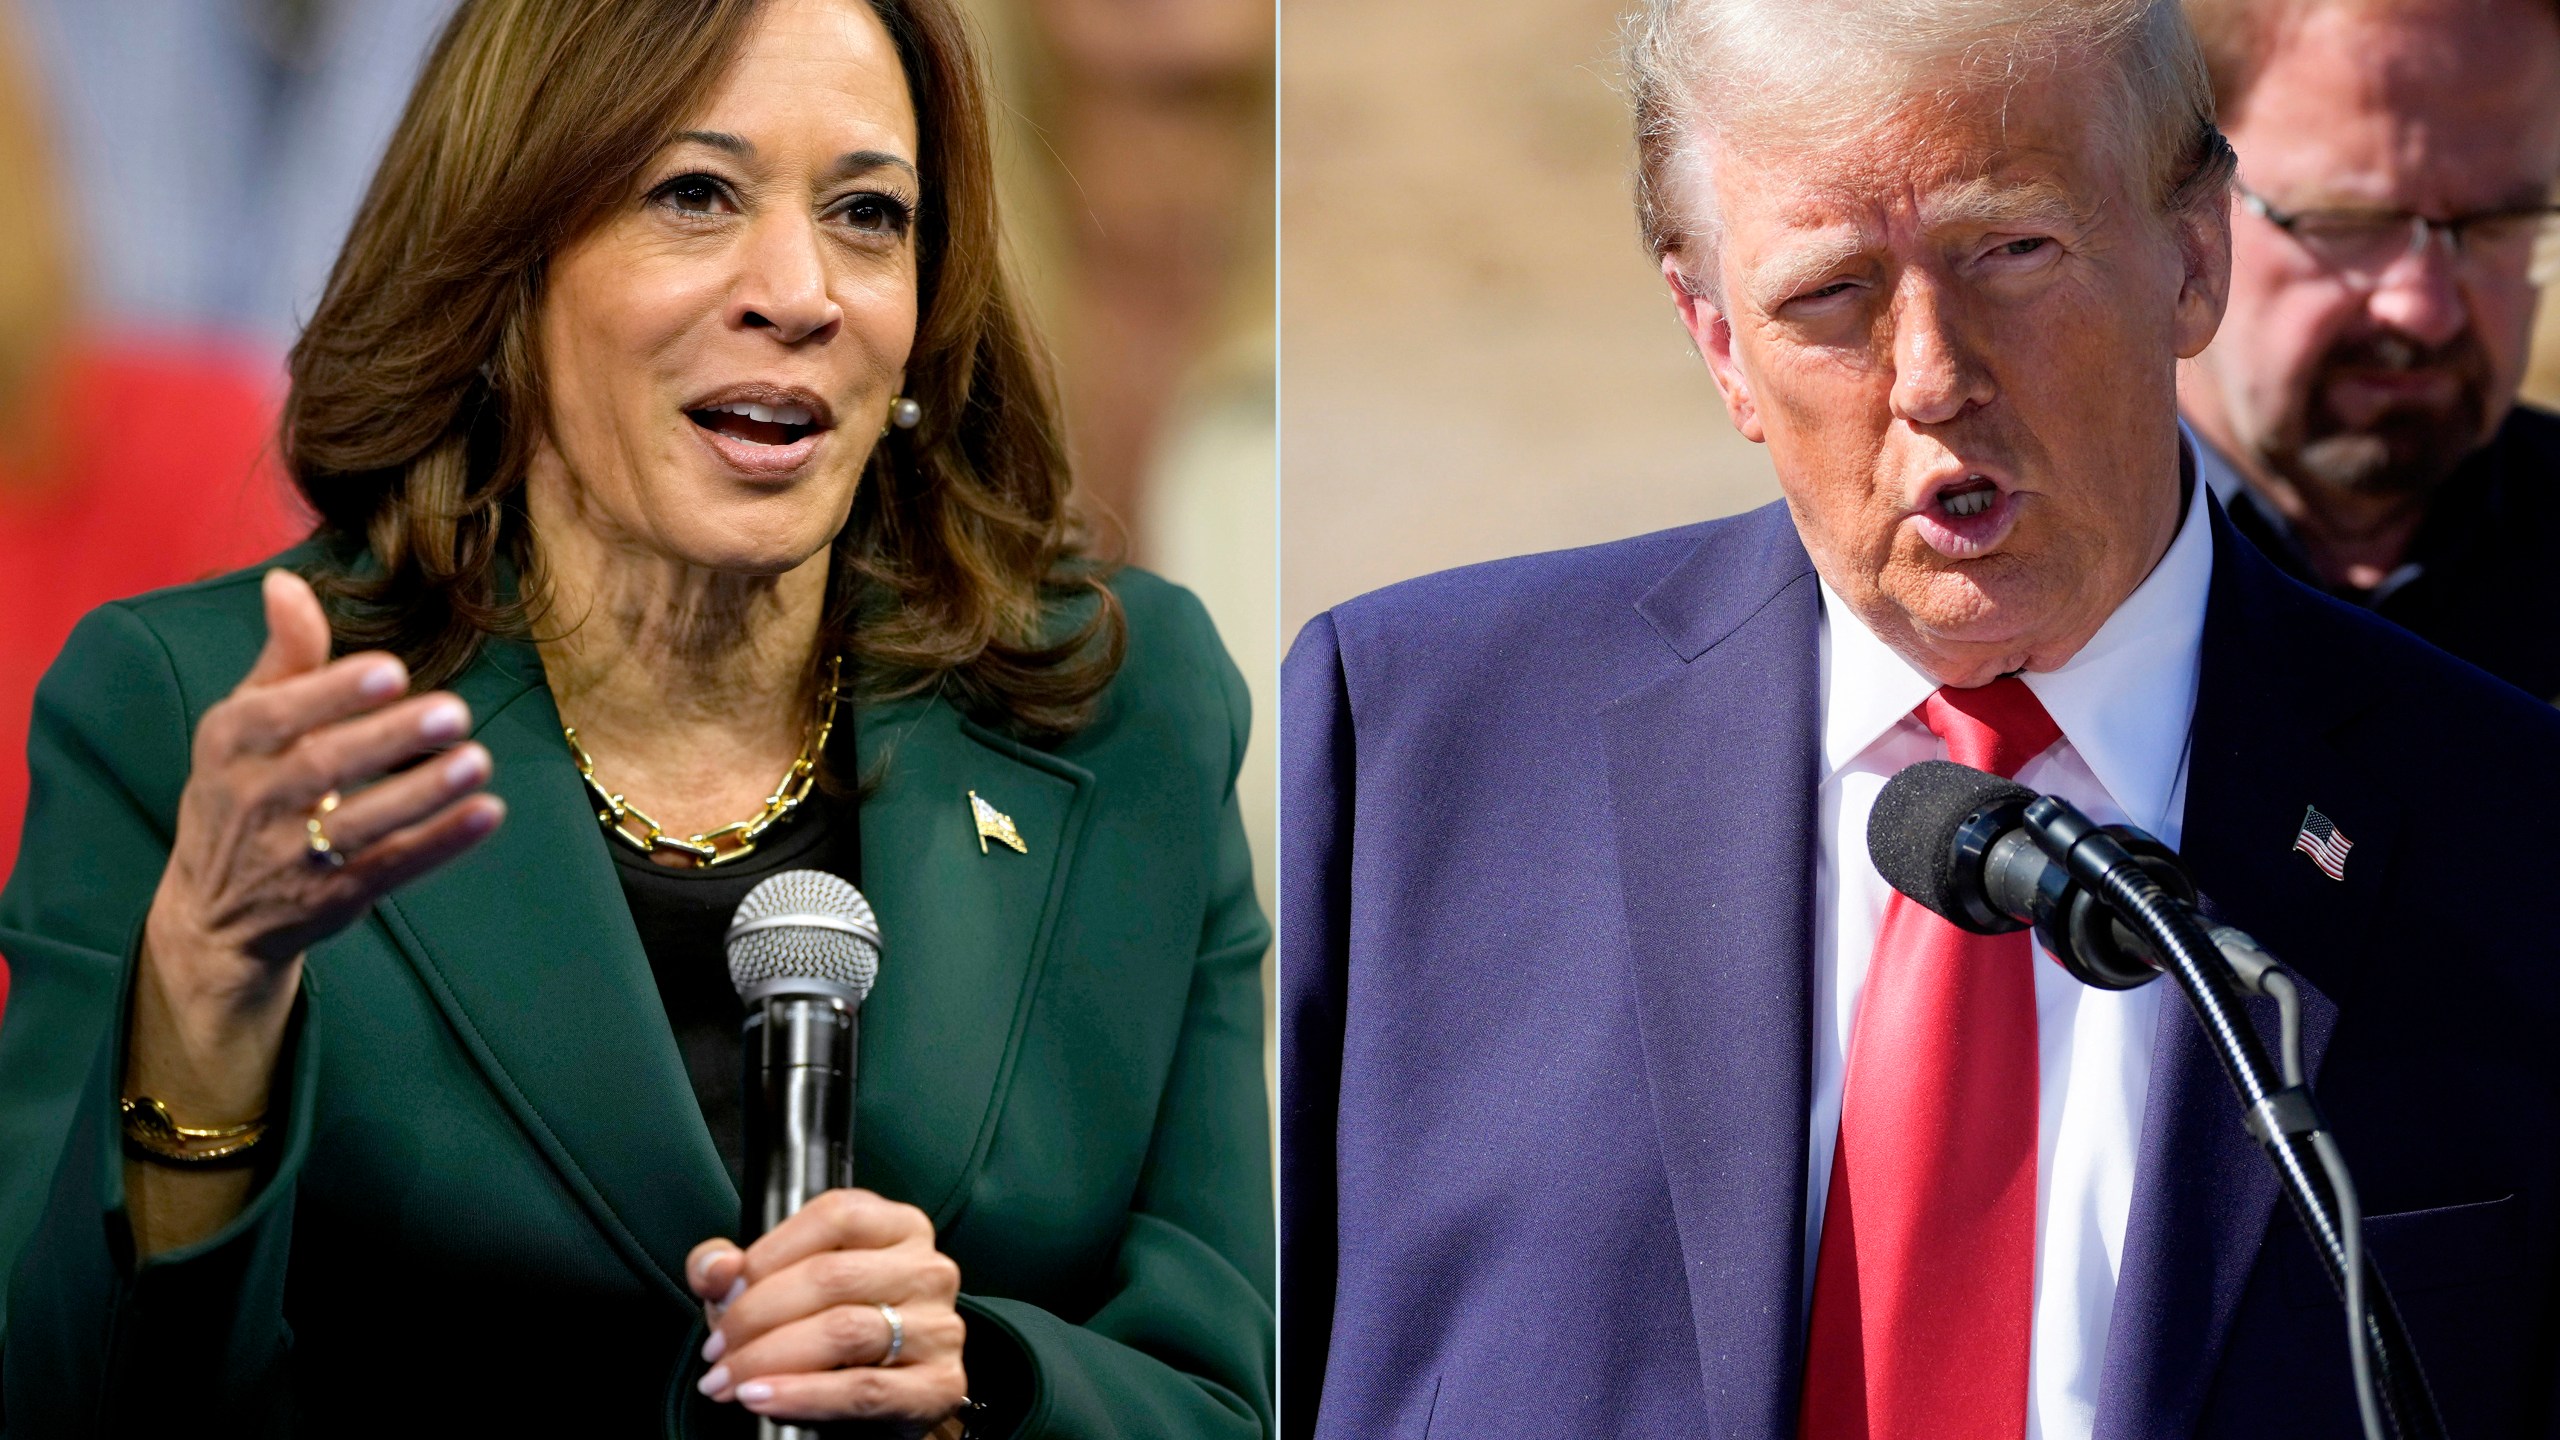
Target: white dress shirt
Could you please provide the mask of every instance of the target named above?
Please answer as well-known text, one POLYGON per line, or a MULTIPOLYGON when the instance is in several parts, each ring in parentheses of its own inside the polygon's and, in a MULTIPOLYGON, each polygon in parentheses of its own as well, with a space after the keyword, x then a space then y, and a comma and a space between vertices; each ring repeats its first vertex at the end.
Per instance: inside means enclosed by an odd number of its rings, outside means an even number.
MULTIPOLYGON (((2027 1440, 2085 1440, 2091 1434, 2129 1208, 2163 983, 2112 993, 2084 987, 2038 946, 2035 973, 2040 1089, 2033 1311, 2026 1430, 2027 1440)), ((1913 712, 1938 684, 1880 641, 1825 584, 1820 628, 1821 756, 1815 884, 1813 1073, 1804 1292, 1809 1307, 1841 1105, 1844 1056, 1890 889, 1868 859, 1868 814, 1886 779, 1910 764, 1948 754, 1913 712)), ((2188 746, 2213 553, 2203 484, 2196 484, 2174 541, 2158 565, 2080 652, 2056 671, 2023 675, 2064 738, 2018 773, 2019 784, 2066 798, 2100 823, 2131 822, 2173 847, 2179 843, 2188 746)))

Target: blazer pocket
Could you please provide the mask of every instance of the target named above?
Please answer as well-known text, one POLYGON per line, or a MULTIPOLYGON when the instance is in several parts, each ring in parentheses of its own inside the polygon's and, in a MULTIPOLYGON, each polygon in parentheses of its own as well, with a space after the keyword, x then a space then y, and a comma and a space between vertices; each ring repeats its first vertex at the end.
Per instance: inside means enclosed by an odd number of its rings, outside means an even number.
MULTIPOLYGON (((2363 1229, 2367 1248, 2395 1299, 2439 1289, 2486 1283, 2517 1274, 2524 1247, 2524 1204, 2513 1194, 2495 1200, 2421 1210, 2365 1216, 2363 1229)), ((2298 1226, 2286 1225, 2284 1278, 2287 1301, 2297 1309, 2338 1304, 2324 1265, 2298 1226)))

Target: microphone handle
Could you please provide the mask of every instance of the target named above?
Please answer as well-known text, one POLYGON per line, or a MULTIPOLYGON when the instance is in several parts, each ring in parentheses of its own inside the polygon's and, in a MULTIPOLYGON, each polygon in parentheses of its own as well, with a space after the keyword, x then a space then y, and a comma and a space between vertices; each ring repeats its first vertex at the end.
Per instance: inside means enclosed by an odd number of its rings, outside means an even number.
MULTIPOLYGON (((826 1190, 849 1186, 853 1179, 852 1133, 859 1005, 824 982, 797 986, 787 981, 770 984, 749 1000, 743 1034, 747 1106, 741 1244, 751 1244, 826 1190)), ((817 1440, 828 1431, 758 1418, 759 1440, 817 1440)))
POLYGON ((853 1087, 858 1046, 858 1010, 841 996, 824 991, 794 990, 763 994, 749 1003, 743 1035, 748 1107, 740 1243, 751 1244, 824 1191, 852 1184, 853 1087))

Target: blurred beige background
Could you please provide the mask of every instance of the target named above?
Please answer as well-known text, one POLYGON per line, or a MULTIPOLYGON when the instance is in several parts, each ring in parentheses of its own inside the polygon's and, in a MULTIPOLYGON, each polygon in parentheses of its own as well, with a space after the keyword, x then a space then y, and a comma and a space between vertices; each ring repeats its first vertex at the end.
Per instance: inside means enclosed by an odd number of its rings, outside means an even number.
MULTIPOLYGON (((1509 0, 1491 7, 1458 0, 1288 0, 1282 22, 1283 571, 1280 608, 1286 638, 1324 607, 1404 577, 1499 556, 1578 545, 1728 514, 1777 496, 1764 452, 1734 434, 1636 233, 1627 181, 1633 154, 1614 64, 1617 0, 1509 0)), ((2560 403, 2560 304, 2545 305, 2534 395, 2560 403)))

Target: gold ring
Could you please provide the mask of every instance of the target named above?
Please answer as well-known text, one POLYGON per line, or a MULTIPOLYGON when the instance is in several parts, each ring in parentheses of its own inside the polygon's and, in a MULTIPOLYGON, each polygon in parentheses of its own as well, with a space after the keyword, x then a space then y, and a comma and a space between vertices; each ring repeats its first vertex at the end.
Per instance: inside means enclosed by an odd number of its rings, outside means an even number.
POLYGON ((339 807, 340 793, 333 789, 323 795, 306 822, 306 855, 311 862, 333 870, 343 868, 346 863, 346 855, 333 844, 323 827, 323 819, 339 807))

